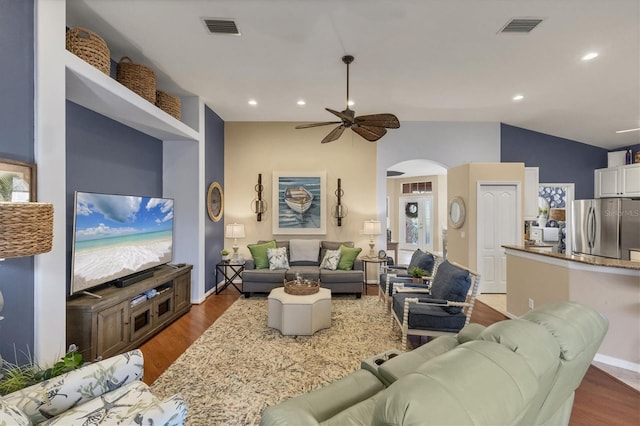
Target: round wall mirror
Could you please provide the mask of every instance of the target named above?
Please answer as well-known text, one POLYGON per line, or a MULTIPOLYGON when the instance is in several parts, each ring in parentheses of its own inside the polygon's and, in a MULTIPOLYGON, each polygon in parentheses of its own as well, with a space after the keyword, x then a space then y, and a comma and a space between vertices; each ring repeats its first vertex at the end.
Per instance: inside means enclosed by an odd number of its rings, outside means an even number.
POLYGON ((448 215, 453 227, 456 228, 460 228, 464 224, 466 212, 464 201, 461 197, 454 197, 449 204, 449 211, 448 215))

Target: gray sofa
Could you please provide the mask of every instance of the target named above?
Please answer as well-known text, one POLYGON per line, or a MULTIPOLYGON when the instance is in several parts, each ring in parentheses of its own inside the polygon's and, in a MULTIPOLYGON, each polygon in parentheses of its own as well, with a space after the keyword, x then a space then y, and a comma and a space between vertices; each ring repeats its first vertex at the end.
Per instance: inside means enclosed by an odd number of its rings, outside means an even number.
POLYGON ((383 356, 364 361, 361 369, 319 389, 294 397, 267 408, 262 414, 261 426, 292 425, 562 425, 568 425, 574 399, 575 389, 579 386, 608 328, 608 321, 592 309, 572 301, 543 306, 516 319, 498 322, 486 328, 478 324, 469 324, 456 335, 439 337, 416 349, 387 360, 383 356))
MULTIPOLYGON (((252 293, 268 293, 274 288, 283 286, 285 280, 289 281, 296 279, 296 274, 300 274, 304 279, 319 280, 321 287, 331 290, 332 294, 355 294, 358 299, 362 294, 364 277, 361 260, 356 259, 352 270, 335 270, 321 269, 320 264, 327 250, 336 250, 342 245, 349 247, 354 247, 353 242, 319 241, 318 258, 306 261, 289 261, 290 269, 255 269, 255 262, 251 259, 247 260, 242 275, 242 286, 244 297, 249 298, 252 293)), ((288 239, 281 241, 276 241, 276 247, 286 247, 289 260, 291 255, 288 239)), ((267 241, 259 241, 258 243, 264 243, 267 241)))

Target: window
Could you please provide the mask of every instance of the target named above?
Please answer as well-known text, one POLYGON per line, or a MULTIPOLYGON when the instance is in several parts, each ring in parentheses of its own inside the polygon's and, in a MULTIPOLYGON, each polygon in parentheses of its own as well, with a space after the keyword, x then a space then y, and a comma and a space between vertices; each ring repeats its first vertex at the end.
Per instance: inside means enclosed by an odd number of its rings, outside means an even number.
POLYGON ((420 182, 402 183, 402 194, 413 194, 432 193, 432 182, 428 181, 420 182))

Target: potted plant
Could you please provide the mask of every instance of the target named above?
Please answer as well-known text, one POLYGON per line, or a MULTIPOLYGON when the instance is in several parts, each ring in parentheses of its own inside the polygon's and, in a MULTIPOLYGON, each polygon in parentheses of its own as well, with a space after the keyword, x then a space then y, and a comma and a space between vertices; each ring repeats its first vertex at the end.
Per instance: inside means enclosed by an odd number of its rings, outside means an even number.
POLYGON ((543 227, 545 227, 547 223, 548 213, 548 208, 544 207, 545 208, 538 208, 539 217, 537 218, 538 226, 543 227))
POLYGON ((422 283, 422 277, 427 275, 427 271, 423 269, 418 267, 415 267, 408 271, 413 278, 413 282, 416 283, 422 283))
POLYGON ((230 252, 230 251, 226 249, 222 249, 220 252, 222 261, 228 261, 230 257, 229 258, 230 252))

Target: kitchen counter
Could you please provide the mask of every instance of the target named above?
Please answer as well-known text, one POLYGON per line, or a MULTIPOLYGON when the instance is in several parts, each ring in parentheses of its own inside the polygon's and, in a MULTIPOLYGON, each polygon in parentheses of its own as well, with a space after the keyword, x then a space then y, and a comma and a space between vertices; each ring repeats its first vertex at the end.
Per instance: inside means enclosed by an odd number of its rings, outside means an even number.
POLYGON ((616 268, 620 268, 636 270, 640 270, 640 262, 627 260, 611 259, 597 256, 569 254, 563 253, 551 253, 540 250, 540 246, 535 245, 519 246, 515 246, 505 245, 504 248, 514 250, 545 256, 597 266, 602 266, 616 268))
POLYGON ((640 289, 640 262, 610 259, 601 257, 543 252, 534 247, 514 246, 504 246, 506 253, 507 283, 507 311, 510 316, 520 316, 537 306, 563 301, 575 301, 594 308, 609 320, 609 329, 595 359, 600 362, 636 371, 640 370, 640 289))

